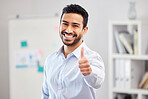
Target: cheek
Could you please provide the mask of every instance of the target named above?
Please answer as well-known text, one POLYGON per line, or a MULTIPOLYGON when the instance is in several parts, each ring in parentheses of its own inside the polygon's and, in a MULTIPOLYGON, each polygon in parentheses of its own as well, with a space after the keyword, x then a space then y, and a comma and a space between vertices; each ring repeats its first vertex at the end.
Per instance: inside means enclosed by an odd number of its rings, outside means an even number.
POLYGON ((74 32, 79 36, 82 36, 83 34, 82 30, 78 30, 74 32))

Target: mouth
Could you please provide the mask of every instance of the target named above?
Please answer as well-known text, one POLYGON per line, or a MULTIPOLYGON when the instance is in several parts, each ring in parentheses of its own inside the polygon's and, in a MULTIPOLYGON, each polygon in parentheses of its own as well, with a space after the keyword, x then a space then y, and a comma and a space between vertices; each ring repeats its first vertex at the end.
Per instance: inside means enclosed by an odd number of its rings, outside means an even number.
POLYGON ((62 32, 62 35, 64 35, 64 38, 67 39, 71 39, 75 37, 77 37, 77 35, 72 33, 62 32))

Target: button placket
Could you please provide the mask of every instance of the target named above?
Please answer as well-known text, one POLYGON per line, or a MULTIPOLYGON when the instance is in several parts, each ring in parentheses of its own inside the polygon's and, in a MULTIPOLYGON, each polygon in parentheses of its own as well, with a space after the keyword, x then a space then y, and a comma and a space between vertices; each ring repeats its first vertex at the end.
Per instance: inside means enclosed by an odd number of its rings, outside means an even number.
POLYGON ((61 66, 62 67, 60 71, 59 78, 59 84, 58 88, 59 90, 63 89, 63 75, 62 77, 64 69, 66 65, 66 59, 62 57, 62 60, 63 62, 61 66))

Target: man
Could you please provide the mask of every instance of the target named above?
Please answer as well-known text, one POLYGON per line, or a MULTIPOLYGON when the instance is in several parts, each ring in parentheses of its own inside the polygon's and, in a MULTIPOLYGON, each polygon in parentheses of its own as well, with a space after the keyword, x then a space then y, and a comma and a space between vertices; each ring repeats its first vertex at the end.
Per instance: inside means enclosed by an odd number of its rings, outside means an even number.
POLYGON ((83 35, 85 35, 88 29, 87 24, 88 18, 88 14, 85 9, 80 6, 75 4, 71 4, 71 5, 66 6, 63 10, 60 21, 60 29, 59 33, 61 38, 64 45, 56 52, 48 56, 45 62, 45 68, 44 81, 42 87, 42 99, 95 99, 95 95, 93 89, 95 88, 99 88, 102 84, 104 80, 105 75, 104 68, 104 64, 102 58, 97 53, 93 51, 88 48, 83 40, 83 35))

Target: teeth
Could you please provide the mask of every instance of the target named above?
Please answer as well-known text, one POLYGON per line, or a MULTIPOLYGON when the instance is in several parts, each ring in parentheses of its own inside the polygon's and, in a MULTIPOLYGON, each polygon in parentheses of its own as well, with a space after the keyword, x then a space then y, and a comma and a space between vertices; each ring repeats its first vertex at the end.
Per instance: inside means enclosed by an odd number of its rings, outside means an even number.
POLYGON ((70 38, 74 37, 71 35, 70 36, 66 34, 65 33, 65 37, 70 38))

